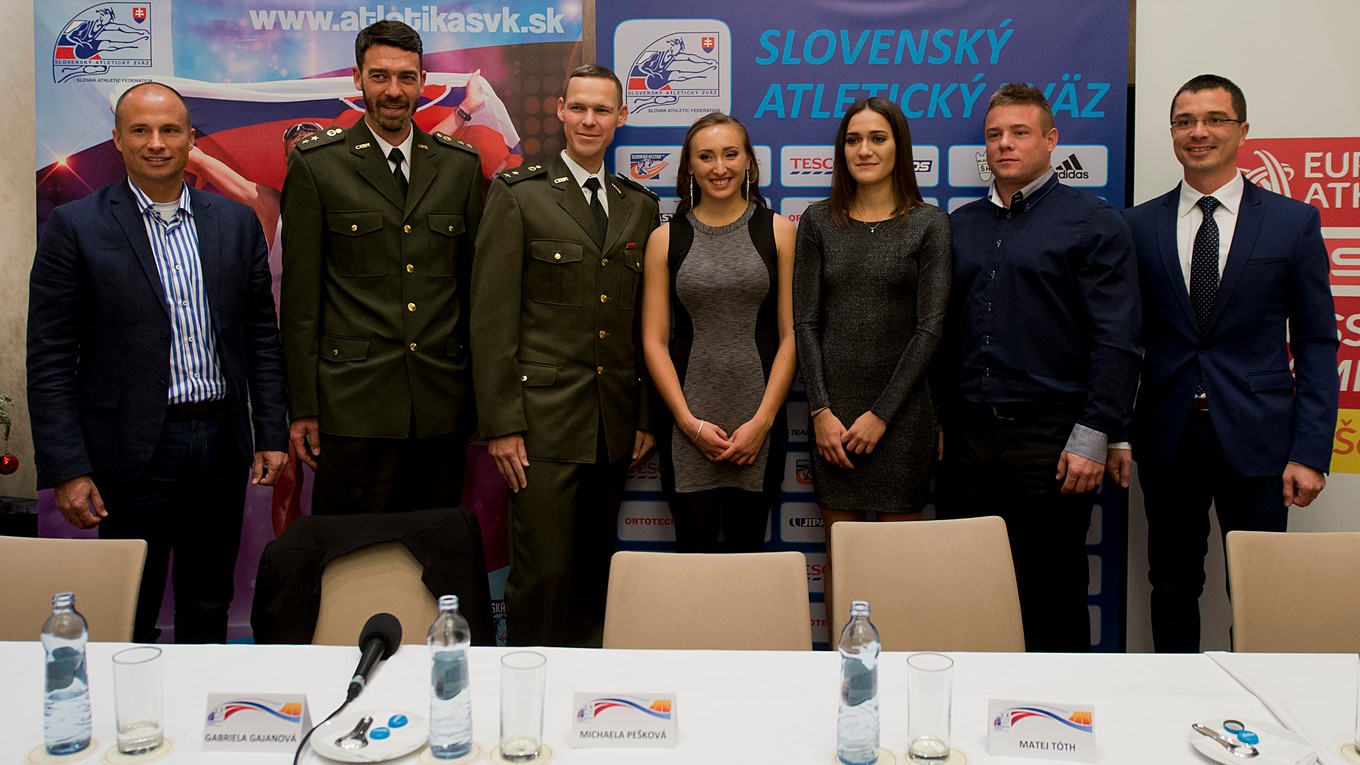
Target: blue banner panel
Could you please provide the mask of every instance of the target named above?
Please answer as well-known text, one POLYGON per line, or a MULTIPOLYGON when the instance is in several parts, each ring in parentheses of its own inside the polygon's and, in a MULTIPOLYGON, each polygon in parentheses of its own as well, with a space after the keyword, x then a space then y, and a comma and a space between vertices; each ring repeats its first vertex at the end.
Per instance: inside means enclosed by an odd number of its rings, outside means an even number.
MULTIPOLYGON (((926 201, 949 211, 984 195, 991 181, 981 134, 988 98, 1002 83, 1027 82, 1043 90, 1052 105, 1060 138, 1053 165, 1061 180, 1124 207, 1129 4, 1048 0, 1021 4, 996 0, 792 0, 776 4, 692 0, 679 15, 673 4, 654 0, 599 0, 596 5, 598 58, 621 76, 630 113, 611 151, 612 169, 652 188, 663 198, 663 218, 675 209, 678 154, 686 128, 711 110, 733 113, 749 127, 760 168, 761 191, 775 209, 796 222, 808 204, 829 194, 835 132, 847 106, 875 94, 897 102, 909 118, 917 179, 926 201)), ((810 483, 806 399, 797 389, 788 403, 790 448, 781 497, 772 514, 767 547, 807 552, 817 640, 826 640, 821 595, 826 563, 820 517, 810 483)), ((1092 644, 1099 650, 1118 650, 1122 624, 1124 497, 1107 489, 1099 499, 1088 542, 1091 567, 1092 644)), ((654 464, 634 472, 619 532, 626 547, 663 549, 672 535, 654 464)))

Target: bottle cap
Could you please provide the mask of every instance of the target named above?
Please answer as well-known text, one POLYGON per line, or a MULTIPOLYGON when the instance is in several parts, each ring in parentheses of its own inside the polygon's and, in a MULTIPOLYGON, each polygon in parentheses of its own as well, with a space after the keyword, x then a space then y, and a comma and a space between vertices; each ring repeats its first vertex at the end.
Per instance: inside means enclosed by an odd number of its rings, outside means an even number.
POLYGON ((442 595, 439 599, 438 606, 441 611, 457 610, 459 607, 459 598, 457 595, 450 594, 442 595))

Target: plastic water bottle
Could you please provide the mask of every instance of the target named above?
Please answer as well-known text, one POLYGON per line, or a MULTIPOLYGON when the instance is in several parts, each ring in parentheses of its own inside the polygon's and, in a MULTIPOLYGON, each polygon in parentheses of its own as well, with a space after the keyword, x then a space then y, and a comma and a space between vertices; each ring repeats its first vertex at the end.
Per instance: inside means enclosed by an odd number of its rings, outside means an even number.
POLYGON ((45 651, 46 671, 43 727, 46 750, 50 755, 65 755, 85 750, 91 743, 91 711, 86 666, 86 647, 89 632, 86 619, 74 609, 74 593, 67 592, 53 595, 53 612, 43 625, 41 640, 45 651))
POLYGON ((453 759, 469 754, 472 745, 471 692, 469 685, 468 652, 471 638, 469 625, 459 612, 459 598, 455 595, 443 595, 439 601, 439 614, 429 629, 428 642, 432 656, 432 670, 430 712, 430 742, 433 755, 440 759, 453 759))
POLYGON ((869 619, 870 609, 867 601, 853 601, 850 611, 850 619, 842 631, 839 644, 842 664, 837 731, 837 757, 844 765, 870 765, 876 762, 880 736, 880 725, 877 665, 880 653, 880 637, 878 631, 869 619))

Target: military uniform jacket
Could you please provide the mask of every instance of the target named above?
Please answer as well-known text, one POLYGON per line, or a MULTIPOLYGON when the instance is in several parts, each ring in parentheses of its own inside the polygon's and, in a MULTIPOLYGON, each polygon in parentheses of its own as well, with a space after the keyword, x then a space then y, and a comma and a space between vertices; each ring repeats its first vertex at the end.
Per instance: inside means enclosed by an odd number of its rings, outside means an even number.
POLYGON ((347 131, 335 128, 304 139, 290 157, 282 197, 283 276, 281 317, 292 417, 318 416, 321 432, 360 437, 408 437, 413 413, 417 437, 439 435, 470 427, 472 421, 471 384, 467 351, 467 284, 481 212, 481 174, 475 149, 443 134, 432 136, 413 126, 408 192, 404 201, 383 151, 363 120, 347 131))
POLYGON ((651 388, 646 376, 639 337, 641 282, 646 239, 657 223, 658 207, 655 195, 638 185, 611 175, 605 183, 609 214, 608 234, 601 240, 589 204, 560 155, 550 161, 501 174, 493 183, 477 244, 479 255, 473 269, 472 353, 480 432, 487 438, 523 432, 530 459, 586 463, 595 462, 601 421, 610 461, 630 457, 636 429, 650 430, 651 388))

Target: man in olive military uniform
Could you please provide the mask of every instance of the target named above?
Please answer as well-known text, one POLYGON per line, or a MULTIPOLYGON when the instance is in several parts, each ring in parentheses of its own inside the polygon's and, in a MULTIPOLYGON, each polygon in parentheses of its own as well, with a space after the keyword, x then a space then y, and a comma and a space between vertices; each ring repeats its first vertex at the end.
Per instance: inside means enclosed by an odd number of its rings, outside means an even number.
POLYGON ((642 457, 653 445, 648 416, 650 390, 637 337, 644 243, 658 220, 657 198, 648 189, 604 171, 603 158, 627 112, 618 78, 607 68, 586 64, 570 73, 556 114, 564 126, 567 148, 557 157, 502 174, 493 182, 473 273, 472 352, 480 430, 510 491, 510 569, 506 590, 508 640, 513 645, 600 645, 610 557, 615 548, 617 516, 629 463, 642 457))
POLYGON ((467 433, 474 419, 467 342, 467 284, 481 212, 481 174, 475 149, 444 134, 427 134, 411 123, 424 83, 421 37, 402 22, 380 21, 358 33, 354 85, 363 92, 364 119, 346 131, 335 127, 305 138, 290 155, 282 197, 283 242, 282 323, 292 418, 290 433, 296 453, 317 471, 312 510, 325 513, 381 512, 460 504, 467 433))

